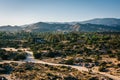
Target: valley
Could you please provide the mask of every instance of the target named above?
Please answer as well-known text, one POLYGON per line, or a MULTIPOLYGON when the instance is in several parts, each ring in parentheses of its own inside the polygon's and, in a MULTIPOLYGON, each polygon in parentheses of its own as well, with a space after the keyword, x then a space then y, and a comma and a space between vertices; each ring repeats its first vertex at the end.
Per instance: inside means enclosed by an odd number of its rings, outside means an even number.
POLYGON ((41 79, 49 79, 53 80, 54 78, 60 80, 66 80, 73 79, 78 80, 82 79, 89 80, 93 79, 96 80, 104 79, 109 80, 119 80, 120 76, 120 71, 119 73, 120 68, 119 63, 120 65, 120 57, 119 51, 120 53, 119 46, 120 46, 119 41, 119 37, 120 37, 119 33, 85 33, 81 32, 61 33, 48 33, 50 32, 44 33, 30 33, 26 32, 22 33, 11 33, 1 32, 0 45, 1 49, 0 50, 0 68, 1 68, 0 72, 1 72, 0 76, 3 77, 9 78, 8 80, 13 79, 17 80, 34 79, 36 80, 41 79), (41 71, 41 67, 43 69, 48 69, 45 71, 41 71), (62 69, 68 70, 64 72, 61 72, 62 69), (68 67, 72 70, 70 72, 66 72, 69 71, 68 67), (53 67, 53 69, 48 70, 50 69, 48 68, 53 67), (10 66, 7 69, 6 66, 10 66), (31 77, 27 77, 30 75, 31 73, 31 77), (83 78, 82 75, 86 75, 83 78), (44 75, 46 77, 41 77, 44 75), (39 72, 40 73, 42 74, 40 76, 39 72), (58 70, 58 72, 54 71, 58 70), (60 71, 61 73, 59 73, 59 69, 60 71), (6 69, 7 71, 3 70, 6 69), (50 73, 49 74, 49 75, 46 74, 50 73), (36 74, 38 75, 33 75, 36 74))

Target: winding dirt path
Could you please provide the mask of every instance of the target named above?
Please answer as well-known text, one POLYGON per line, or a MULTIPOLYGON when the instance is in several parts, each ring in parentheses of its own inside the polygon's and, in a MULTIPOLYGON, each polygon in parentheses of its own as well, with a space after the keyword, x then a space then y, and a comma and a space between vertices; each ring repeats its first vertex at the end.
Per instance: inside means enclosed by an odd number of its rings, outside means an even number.
MULTIPOLYGON (((73 65, 59 64, 46 62, 40 60, 34 59, 33 54, 33 52, 29 51, 26 49, 25 52, 28 53, 27 59, 23 61, 6 61, 0 62, 1 63, 8 63, 15 62, 21 64, 27 62, 31 62, 35 63, 46 64, 56 66, 68 66, 72 68, 78 69, 80 71, 87 71, 88 73, 88 69, 85 67, 77 66, 73 65)), ((101 72, 94 70, 91 71, 94 73, 98 73, 102 75, 106 76, 113 79, 114 80, 120 80, 120 78, 116 76, 111 75, 107 73, 101 72)), ((6 50, 5 47, 4 49, 6 50)), ((15 50, 16 50, 16 49, 15 48, 15 50)))

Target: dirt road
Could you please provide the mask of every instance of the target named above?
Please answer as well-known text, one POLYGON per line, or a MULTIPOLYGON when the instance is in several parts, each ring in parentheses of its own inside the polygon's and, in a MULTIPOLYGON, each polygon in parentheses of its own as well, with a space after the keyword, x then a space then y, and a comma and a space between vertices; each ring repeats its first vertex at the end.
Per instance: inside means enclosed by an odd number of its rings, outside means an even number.
MULTIPOLYGON (((27 59, 23 61, 6 61, 0 62, 1 63, 8 63, 15 62, 21 64, 21 63, 30 62, 36 63, 45 64, 56 66, 68 66, 72 68, 78 69, 80 71, 87 71, 88 73, 88 69, 85 67, 77 66, 73 65, 59 64, 46 62, 40 60, 34 59, 33 54, 33 52, 29 51, 26 49, 25 52, 28 53, 27 59)), ((102 75, 106 76, 115 80, 120 80, 120 78, 116 76, 111 75, 107 73, 97 71, 93 70, 91 71, 94 73, 98 73, 102 75)), ((8 50, 8 49, 7 48, 7 50, 8 50)))

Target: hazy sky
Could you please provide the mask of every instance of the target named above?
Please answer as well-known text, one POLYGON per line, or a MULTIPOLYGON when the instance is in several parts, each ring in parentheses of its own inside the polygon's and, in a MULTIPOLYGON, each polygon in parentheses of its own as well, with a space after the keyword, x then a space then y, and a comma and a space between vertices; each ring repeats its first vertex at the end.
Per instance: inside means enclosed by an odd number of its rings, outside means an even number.
POLYGON ((78 21, 82 21, 95 18, 104 18, 102 17, 109 18, 120 18, 120 0, 0 0, 0 25, 20 25, 32 23, 41 21, 54 22, 63 22, 78 21))

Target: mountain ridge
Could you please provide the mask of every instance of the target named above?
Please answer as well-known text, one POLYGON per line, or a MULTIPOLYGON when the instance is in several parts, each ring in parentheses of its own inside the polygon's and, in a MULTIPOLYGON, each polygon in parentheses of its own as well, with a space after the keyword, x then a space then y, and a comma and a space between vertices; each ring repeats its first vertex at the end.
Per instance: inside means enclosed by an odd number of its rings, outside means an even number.
POLYGON ((80 22, 80 23, 84 24, 88 23, 95 24, 100 24, 98 25, 102 24, 100 25, 106 25, 113 26, 120 25, 120 19, 116 18, 97 18, 89 20, 88 20, 80 22))
POLYGON ((110 32, 108 31, 112 32, 110 31, 120 32, 120 19, 114 18, 94 18, 96 19, 86 20, 88 21, 76 22, 39 22, 31 24, 19 26, 12 26, 8 25, 6 26, 2 26, 0 27, 0 31, 4 31, 15 32, 23 31, 30 32, 45 32, 50 31, 48 32, 57 31, 77 31, 92 32, 107 32, 105 31, 110 32))

